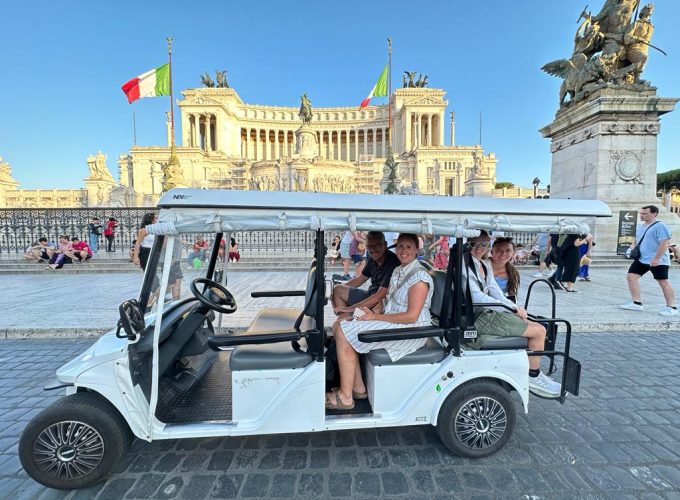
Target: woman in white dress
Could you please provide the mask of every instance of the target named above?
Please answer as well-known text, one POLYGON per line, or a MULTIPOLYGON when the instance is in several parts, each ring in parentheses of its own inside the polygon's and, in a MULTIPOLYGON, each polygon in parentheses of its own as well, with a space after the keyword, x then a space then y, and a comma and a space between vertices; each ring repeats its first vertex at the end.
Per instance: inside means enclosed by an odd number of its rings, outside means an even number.
POLYGON ((363 308, 356 312, 354 319, 336 322, 333 328, 335 337, 340 375, 340 389, 326 394, 326 407, 330 409, 354 409, 354 399, 367 399, 366 387, 361 374, 358 353, 365 353, 375 349, 385 349, 391 360, 395 361, 425 345, 427 339, 410 339, 370 343, 363 343, 358 340, 359 333, 372 330, 401 328, 431 325, 430 304, 433 292, 432 278, 417 260, 418 246, 418 237, 414 234, 401 234, 397 240, 395 252, 402 264, 393 271, 384 308, 379 305, 374 310, 363 308))

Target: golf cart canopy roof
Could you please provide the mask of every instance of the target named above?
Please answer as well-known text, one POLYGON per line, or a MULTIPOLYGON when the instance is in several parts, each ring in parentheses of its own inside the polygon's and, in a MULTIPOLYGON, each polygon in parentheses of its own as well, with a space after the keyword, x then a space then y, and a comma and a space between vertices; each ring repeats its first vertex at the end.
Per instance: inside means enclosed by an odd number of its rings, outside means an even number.
POLYGON ((468 237, 477 235, 480 229, 491 231, 540 232, 584 234, 589 232, 589 222, 595 217, 611 217, 611 211, 605 203, 595 200, 523 199, 410 195, 389 195, 217 190, 187 189, 173 189, 163 195, 157 205, 162 209, 157 223, 146 227, 148 233, 170 235, 192 233, 267 230, 368 230, 418 233, 468 237))

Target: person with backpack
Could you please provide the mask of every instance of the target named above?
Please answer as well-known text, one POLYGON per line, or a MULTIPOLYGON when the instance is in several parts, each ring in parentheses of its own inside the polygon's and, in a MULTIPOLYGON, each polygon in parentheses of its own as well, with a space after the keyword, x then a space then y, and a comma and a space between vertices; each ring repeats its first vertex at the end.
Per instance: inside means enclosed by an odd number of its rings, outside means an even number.
POLYGON ((639 214, 640 219, 644 224, 639 225, 636 230, 636 239, 629 250, 633 262, 628 270, 627 281, 632 301, 618 306, 622 309, 636 311, 645 310, 642 302, 639 282, 641 277, 650 271, 662 290, 667 305, 658 313, 663 316, 675 316, 679 315, 675 302, 674 290, 668 279, 670 264, 669 248, 671 237, 671 231, 665 223, 657 220, 659 209, 652 204, 641 208, 639 214))
POLYGON ((96 217, 92 217, 91 221, 88 225, 89 240, 89 244, 90 250, 95 254, 98 250, 98 239, 102 234, 102 226, 99 218, 95 216, 96 217))

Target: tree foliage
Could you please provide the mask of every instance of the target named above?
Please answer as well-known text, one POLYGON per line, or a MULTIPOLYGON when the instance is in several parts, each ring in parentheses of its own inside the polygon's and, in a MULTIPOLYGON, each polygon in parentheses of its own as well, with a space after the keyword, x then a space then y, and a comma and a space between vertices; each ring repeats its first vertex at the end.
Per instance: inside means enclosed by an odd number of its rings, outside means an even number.
POLYGON ((669 171, 657 174, 657 190, 668 190, 672 188, 680 188, 680 169, 675 169, 669 171))
POLYGON ((505 181, 501 181, 503 182, 497 182, 495 185, 495 189, 512 188, 516 187, 515 186, 514 183, 505 181))

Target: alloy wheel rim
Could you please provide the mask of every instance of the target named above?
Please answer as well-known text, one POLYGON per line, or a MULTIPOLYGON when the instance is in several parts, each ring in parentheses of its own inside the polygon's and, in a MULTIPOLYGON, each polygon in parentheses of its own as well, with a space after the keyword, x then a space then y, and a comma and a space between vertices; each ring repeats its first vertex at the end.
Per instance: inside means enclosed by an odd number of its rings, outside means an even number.
POLYGON ((490 397, 476 397, 463 404, 456 415, 454 422, 454 432, 459 441, 468 448, 477 449, 484 449, 493 446, 504 434, 507 428, 507 414, 502 404, 490 397))
POLYGON ((36 464, 41 471, 55 478, 75 479, 85 476, 95 470, 104 457, 105 448, 103 439, 100 433, 88 424, 78 421, 63 421, 52 424, 41 432, 35 440, 33 448, 33 457, 36 464))

